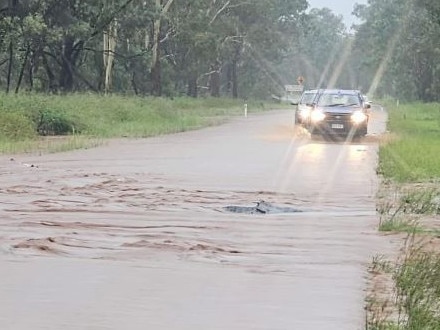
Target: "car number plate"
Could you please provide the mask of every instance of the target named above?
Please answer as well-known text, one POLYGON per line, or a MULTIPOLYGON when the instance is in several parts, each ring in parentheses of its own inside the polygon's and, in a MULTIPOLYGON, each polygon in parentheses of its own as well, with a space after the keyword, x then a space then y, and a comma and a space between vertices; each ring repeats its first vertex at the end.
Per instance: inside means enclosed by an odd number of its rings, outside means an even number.
POLYGON ((333 124, 330 126, 334 129, 343 129, 344 127, 344 125, 342 124, 333 124))

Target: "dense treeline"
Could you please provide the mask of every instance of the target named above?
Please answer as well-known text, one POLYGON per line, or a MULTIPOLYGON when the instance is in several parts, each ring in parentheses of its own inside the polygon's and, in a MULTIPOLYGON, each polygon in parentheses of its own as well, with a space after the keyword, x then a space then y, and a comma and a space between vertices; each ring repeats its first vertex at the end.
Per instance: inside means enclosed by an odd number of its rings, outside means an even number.
POLYGON ((256 74, 259 63, 253 58, 258 57, 269 63, 275 63, 291 40, 285 36, 296 35, 300 21, 307 7, 307 0, 194 0, 188 1, 154 0, 0 0, 0 56, 1 86, 7 91, 29 90, 66 92, 86 90, 104 92, 111 91, 146 95, 176 95, 184 93, 195 97, 200 93, 218 96, 222 93, 235 97, 239 97, 239 82, 248 89, 241 94, 252 93, 253 82, 264 75, 256 74))
POLYGON ((369 0, 368 6, 357 6, 356 14, 365 22, 357 27, 356 40, 357 64, 361 77, 361 84, 369 89, 377 95, 389 95, 404 100, 440 101, 440 2, 436 0, 369 0))
POLYGON ((0 89, 10 93, 19 91, 58 92, 90 91, 104 93, 114 92, 128 94, 166 96, 188 95, 194 97, 202 95, 240 97, 263 97, 282 93, 284 84, 293 84, 299 75, 305 76, 307 87, 340 87, 359 88, 372 94, 389 95, 403 99, 417 99, 425 101, 439 101, 440 94, 440 6, 437 0, 369 0, 368 5, 358 5, 355 12, 362 22, 348 33, 340 18, 328 9, 308 9, 307 0, 194 0, 188 1, 152 0, 0 0, 0 89))

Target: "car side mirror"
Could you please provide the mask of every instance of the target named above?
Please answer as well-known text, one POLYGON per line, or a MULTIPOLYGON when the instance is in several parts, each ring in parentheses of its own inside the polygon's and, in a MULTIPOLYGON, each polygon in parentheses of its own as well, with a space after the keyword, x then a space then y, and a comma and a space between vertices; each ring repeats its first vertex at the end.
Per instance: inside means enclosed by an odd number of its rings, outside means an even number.
POLYGON ((371 108, 371 104, 369 103, 365 103, 364 108, 366 109, 370 109, 371 108))

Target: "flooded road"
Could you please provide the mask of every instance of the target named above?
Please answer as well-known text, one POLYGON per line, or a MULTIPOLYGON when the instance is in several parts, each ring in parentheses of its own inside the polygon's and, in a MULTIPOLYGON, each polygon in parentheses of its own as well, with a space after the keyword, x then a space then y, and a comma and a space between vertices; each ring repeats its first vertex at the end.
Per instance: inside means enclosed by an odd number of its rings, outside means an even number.
POLYGON ((372 257, 388 243, 376 234, 378 221, 375 209, 377 151, 377 135, 385 130, 386 114, 375 108, 369 127, 370 136, 359 142, 347 143, 313 141, 303 132, 292 128, 293 111, 275 111, 238 119, 219 127, 147 139, 111 141, 108 145, 94 149, 39 156, 0 157, 0 329, 198 329, 363 329, 365 320, 364 305, 367 267, 372 257), (300 211, 291 213, 259 214, 240 214, 228 212, 227 206, 251 207, 260 201, 300 211))

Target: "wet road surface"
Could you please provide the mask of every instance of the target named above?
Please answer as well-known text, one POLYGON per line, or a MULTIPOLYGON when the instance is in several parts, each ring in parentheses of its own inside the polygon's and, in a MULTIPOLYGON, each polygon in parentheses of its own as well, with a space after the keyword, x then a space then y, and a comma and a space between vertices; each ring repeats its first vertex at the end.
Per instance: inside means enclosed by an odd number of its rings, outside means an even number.
POLYGON ((386 114, 379 108, 373 111, 368 137, 361 141, 349 143, 311 140, 305 133, 292 127, 293 111, 275 111, 238 119, 219 127, 147 139, 111 141, 108 145, 94 149, 39 156, 0 157, 0 329, 321 329, 363 329, 365 317, 364 308, 367 267, 373 256, 388 244, 376 231, 378 221, 375 209, 377 150, 377 136, 385 130, 386 114), (259 200, 301 211, 283 214, 237 214, 225 211, 226 206, 254 206, 259 200))

